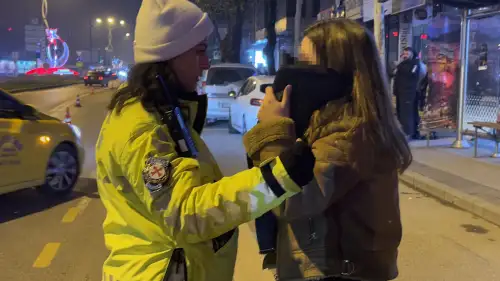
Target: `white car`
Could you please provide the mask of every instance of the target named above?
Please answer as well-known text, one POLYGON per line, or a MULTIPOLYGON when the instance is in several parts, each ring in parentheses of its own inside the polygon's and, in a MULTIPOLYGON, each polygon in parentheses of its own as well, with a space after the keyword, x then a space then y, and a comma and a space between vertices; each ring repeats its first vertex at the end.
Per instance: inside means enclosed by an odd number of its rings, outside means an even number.
POLYGON ((230 116, 228 124, 229 133, 245 133, 257 124, 257 114, 265 94, 265 89, 273 84, 274 80, 274 76, 255 76, 247 79, 238 92, 231 92, 227 94, 232 97, 233 97, 234 101, 231 105, 230 110, 230 116))
POLYGON ((249 77, 256 75, 257 71, 252 65, 229 63, 224 63, 220 64, 214 65, 204 72, 201 81, 201 93, 207 94, 208 99, 207 118, 207 122, 214 122, 220 120, 229 120, 229 109, 234 99, 228 96, 228 92, 232 91, 235 87, 234 83, 240 81, 247 79, 249 77))

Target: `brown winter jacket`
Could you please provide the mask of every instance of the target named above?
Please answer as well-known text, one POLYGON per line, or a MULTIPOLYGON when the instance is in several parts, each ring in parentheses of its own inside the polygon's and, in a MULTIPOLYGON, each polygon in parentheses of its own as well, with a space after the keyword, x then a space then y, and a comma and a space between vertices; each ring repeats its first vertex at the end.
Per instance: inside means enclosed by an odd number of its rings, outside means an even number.
MULTIPOLYGON (((277 275, 280 281, 314 279, 324 277, 339 277, 373 281, 395 279, 398 274, 397 264, 398 248, 402 234, 399 205, 398 184, 398 174, 395 164, 390 161, 383 149, 371 144, 364 132, 365 124, 354 118, 346 118, 338 114, 330 114, 340 105, 328 104, 329 110, 322 112, 318 111, 313 115, 307 138, 312 147, 316 160, 314 171, 315 180, 304 188, 303 192, 287 200, 283 207, 275 211, 278 217, 277 268, 277 275)), ((279 118, 259 124, 244 136, 244 143, 248 154, 256 165, 279 154, 282 150, 292 145, 296 140, 293 121, 287 118, 279 118)))

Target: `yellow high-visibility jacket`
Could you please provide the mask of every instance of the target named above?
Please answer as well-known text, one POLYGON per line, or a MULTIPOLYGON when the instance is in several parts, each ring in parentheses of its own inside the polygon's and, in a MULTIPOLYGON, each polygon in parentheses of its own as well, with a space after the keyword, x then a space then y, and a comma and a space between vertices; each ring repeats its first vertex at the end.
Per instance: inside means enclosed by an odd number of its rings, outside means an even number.
MULTIPOLYGON (((96 146, 97 178, 99 194, 107 212, 103 226, 106 246, 111 252, 103 266, 103 281, 163 281, 174 249, 182 248, 185 254, 188 281, 232 281, 237 247, 237 231, 230 231, 280 205, 284 200, 301 191, 289 176, 279 158, 271 159, 267 162, 274 176, 283 188, 284 194, 277 197, 266 183, 260 168, 254 168, 229 177, 223 177, 213 157, 197 132, 191 128, 191 132, 200 155, 196 158, 183 158, 178 156, 166 125, 162 124, 156 115, 146 111, 137 99, 130 99, 119 115, 114 111, 109 113, 104 122, 96 146), (223 245, 220 249, 213 245, 223 245)), ((182 102, 182 107, 187 111, 186 122, 192 126, 198 106, 197 102, 182 102)))

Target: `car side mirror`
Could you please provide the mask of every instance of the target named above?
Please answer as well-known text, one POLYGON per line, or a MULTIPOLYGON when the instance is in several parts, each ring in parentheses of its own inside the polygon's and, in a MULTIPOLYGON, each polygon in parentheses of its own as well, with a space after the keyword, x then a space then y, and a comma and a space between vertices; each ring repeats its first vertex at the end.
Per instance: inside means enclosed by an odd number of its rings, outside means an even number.
POLYGON ((236 92, 234 91, 230 91, 228 94, 229 97, 234 97, 232 98, 236 99, 236 92))

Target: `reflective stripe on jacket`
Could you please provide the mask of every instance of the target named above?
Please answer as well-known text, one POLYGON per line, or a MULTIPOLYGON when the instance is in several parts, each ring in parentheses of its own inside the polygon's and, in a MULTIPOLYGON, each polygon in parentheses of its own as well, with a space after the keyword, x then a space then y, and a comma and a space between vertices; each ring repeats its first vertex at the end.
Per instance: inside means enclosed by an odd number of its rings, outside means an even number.
MULTIPOLYGON (((118 116, 115 112, 109 113, 102 126, 96 149, 98 191, 107 213, 103 226, 106 246, 111 252, 103 267, 103 280, 124 281, 163 281, 174 248, 184 248, 187 265, 188 281, 232 281, 237 245, 237 231, 232 235, 219 250, 214 250, 214 239, 278 206, 285 200, 301 190, 290 178, 279 158, 268 160, 273 174, 286 192, 280 197, 275 196, 266 183, 258 167, 224 178, 208 149, 196 131, 190 130, 200 154, 197 159, 177 157, 167 126, 158 122, 156 115, 146 112, 138 100, 130 100, 118 116), (156 189, 145 183, 143 172, 151 158, 169 162, 167 170, 168 180, 156 189)), ((194 112, 195 102, 186 102, 190 115, 194 112)))

